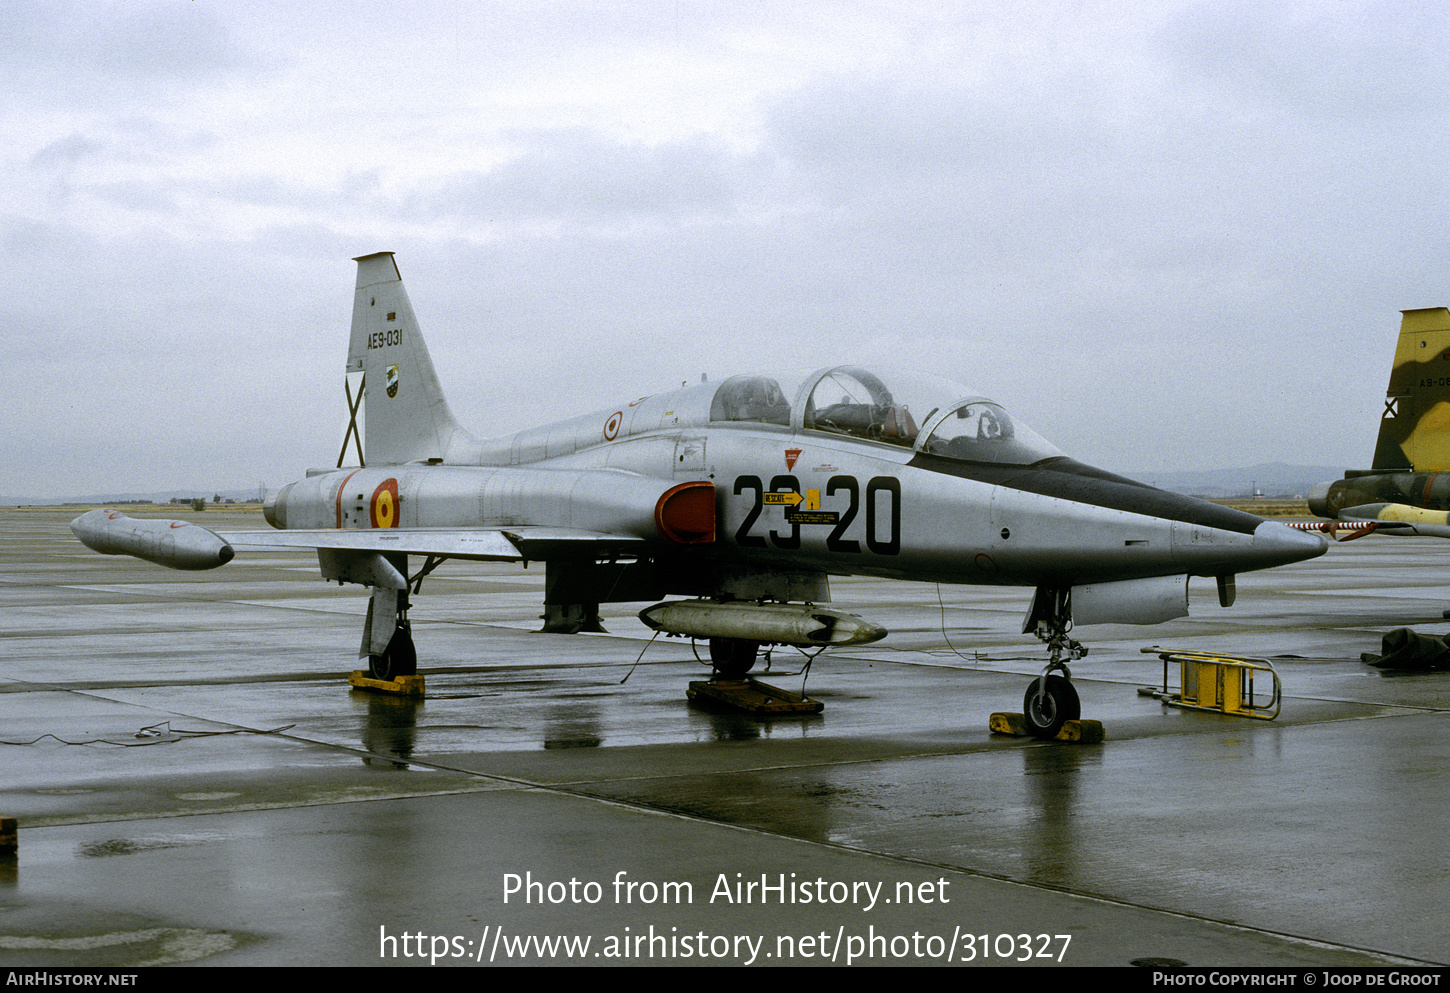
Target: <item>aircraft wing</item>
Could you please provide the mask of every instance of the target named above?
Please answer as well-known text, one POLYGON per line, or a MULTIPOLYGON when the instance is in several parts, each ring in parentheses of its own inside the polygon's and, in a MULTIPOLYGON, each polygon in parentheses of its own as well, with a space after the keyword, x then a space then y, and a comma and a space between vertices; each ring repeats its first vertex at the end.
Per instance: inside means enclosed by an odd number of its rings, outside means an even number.
POLYGON ((310 548, 423 555, 479 560, 507 561, 538 560, 573 551, 586 555, 627 554, 643 546, 644 540, 636 536, 561 527, 524 526, 504 528, 450 529, 279 530, 265 531, 213 532, 237 551, 261 551, 282 548, 310 548))
POLYGON ((237 551, 263 551, 281 549, 315 549, 332 557, 353 558, 392 553, 494 561, 537 561, 557 556, 602 557, 630 554, 644 546, 644 539, 633 535, 549 526, 526 526, 494 528, 224 531, 215 532, 192 522, 133 518, 113 510, 94 510, 74 520, 71 527, 77 538, 93 550, 108 554, 128 554, 172 568, 195 570, 214 568, 231 560, 237 551))

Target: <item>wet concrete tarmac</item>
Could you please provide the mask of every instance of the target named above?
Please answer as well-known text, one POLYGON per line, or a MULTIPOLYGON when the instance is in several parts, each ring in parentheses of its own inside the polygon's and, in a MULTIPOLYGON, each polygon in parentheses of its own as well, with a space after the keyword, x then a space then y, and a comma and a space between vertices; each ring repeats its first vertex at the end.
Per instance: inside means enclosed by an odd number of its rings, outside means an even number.
MULTIPOLYGON (((1394 627, 1445 632, 1447 542, 1374 538, 1336 546, 1321 560, 1239 578, 1237 605, 1219 609, 1211 581, 1194 581, 1191 618, 1159 626, 1079 628, 1092 653, 1073 669, 1086 716, 1104 722, 1104 744, 1071 746, 997 737, 986 730, 991 711, 1017 710, 1043 653, 1019 631, 1029 592, 858 580, 833 581, 834 602, 890 628, 886 642, 818 659, 805 688, 827 705, 823 715, 763 721, 697 709, 684 702, 685 683, 705 675, 686 641, 654 641, 627 604, 606 610, 610 635, 538 635, 543 569, 447 564, 428 579, 410 614, 429 689, 423 702, 379 698, 347 689, 366 603, 359 589, 321 583, 311 554, 246 556, 215 572, 189 575, 87 551, 69 536, 70 510, 0 510, 0 814, 19 818, 19 856, 0 863, 0 964, 24 965, 520 964, 930 964, 937 962, 1108 965, 1167 959, 1194 965, 1372 965, 1450 962, 1446 926, 1450 881, 1441 834, 1450 820, 1450 673, 1387 676, 1359 662, 1394 627), (1271 722, 1174 709, 1135 692, 1163 678, 1151 644, 1273 657, 1284 683, 1283 714, 1271 722)), ((799 655, 778 651, 769 680, 799 690, 799 655)), ((260 518, 205 513, 212 526, 261 527, 260 518)))

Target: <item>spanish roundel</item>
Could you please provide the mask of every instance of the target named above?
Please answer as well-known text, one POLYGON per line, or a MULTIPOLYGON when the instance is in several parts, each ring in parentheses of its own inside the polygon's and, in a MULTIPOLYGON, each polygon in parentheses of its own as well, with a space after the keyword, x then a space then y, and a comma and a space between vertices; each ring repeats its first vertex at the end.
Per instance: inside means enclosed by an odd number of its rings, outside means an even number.
POLYGON ((371 498, 370 513, 372 528, 394 528, 398 527, 400 504, 397 478, 388 478, 376 488, 371 498))

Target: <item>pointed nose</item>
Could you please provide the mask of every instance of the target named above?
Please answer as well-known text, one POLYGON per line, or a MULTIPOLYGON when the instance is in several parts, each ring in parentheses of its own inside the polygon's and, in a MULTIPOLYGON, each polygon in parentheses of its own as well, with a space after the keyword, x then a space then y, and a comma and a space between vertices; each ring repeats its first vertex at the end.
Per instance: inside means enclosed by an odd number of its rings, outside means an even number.
POLYGON ((1242 551, 1251 563, 1241 567, 1244 571, 1271 567, 1304 560, 1324 554, 1328 547, 1328 543, 1322 534, 1292 529, 1280 523, 1266 520, 1254 530, 1251 546, 1242 551))
POLYGON ((1282 524, 1244 514, 1234 519, 1225 518, 1224 522, 1233 528, 1180 523, 1174 525, 1174 559, 1193 575, 1231 575, 1293 563, 1323 554, 1328 546, 1323 536, 1315 532, 1298 531, 1282 524))

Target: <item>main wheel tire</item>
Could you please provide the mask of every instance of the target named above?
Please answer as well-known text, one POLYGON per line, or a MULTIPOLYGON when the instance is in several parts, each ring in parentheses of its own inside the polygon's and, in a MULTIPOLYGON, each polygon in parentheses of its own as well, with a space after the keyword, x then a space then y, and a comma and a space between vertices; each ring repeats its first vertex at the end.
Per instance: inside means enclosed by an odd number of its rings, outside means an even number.
POLYGON ((741 679, 753 668, 759 648, 759 642, 733 638, 711 638, 709 644, 709 650, 712 665, 718 677, 728 679, 741 679))
POLYGON ((398 627, 384 654, 369 656, 370 677, 377 679, 390 681, 402 676, 416 674, 417 655, 409 627, 398 627))
POLYGON ((1048 739, 1055 737, 1066 721, 1079 719, 1081 711, 1080 702, 1076 689, 1068 679, 1058 675, 1048 675, 1046 685, 1046 692, 1042 699, 1037 698, 1041 678, 1032 682, 1025 693, 1023 706, 1028 730, 1034 737, 1048 739))

